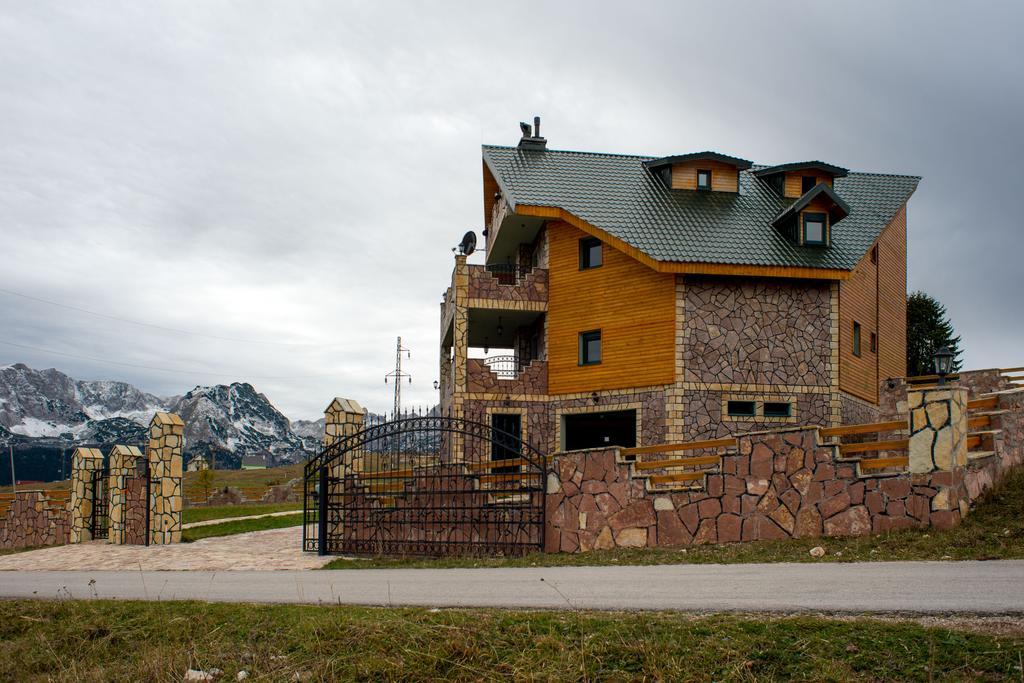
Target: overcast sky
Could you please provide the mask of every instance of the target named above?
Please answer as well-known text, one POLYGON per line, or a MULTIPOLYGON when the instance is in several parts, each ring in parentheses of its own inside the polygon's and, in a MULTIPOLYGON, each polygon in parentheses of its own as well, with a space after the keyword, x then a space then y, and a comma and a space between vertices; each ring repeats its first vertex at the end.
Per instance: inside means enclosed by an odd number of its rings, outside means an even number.
POLYGON ((163 396, 201 385, 249 380, 291 418, 316 418, 334 395, 354 398, 376 411, 391 405, 383 376, 393 366, 396 335, 411 349, 409 402, 436 403, 439 302, 451 276, 452 248, 466 230, 482 227, 480 143, 515 144, 519 122, 539 113, 551 148, 663 155, 710 149, 769 164, 817 158, 856 170, 923 175, 909 209, 909 284, 944 301, 963 340, 967 367, 1024 365, 1024 277, 1019 161, 1024 155, 1024 14, 1021 3, 856 2, 530 3, 446 3, 440 10, 425 3, 83 2, 0 1, 0 362, 58 368, 80 379, 121 379, 163 396), (107 318, 34 300, 26 296, 104 314, 107 318))

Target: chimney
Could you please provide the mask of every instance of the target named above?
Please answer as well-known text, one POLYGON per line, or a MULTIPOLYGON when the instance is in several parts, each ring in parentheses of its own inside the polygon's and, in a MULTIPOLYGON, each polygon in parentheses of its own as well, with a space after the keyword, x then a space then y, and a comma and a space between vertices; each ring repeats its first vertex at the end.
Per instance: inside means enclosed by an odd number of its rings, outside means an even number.
POLYGON ((540 136, 540 117, 535 115, 532 130, 529 123, 524 122, 520 122, 520 128, 523 133, 518 145, 519 149, 534 150, 542 150, 546 149, 546 139, 540 136))

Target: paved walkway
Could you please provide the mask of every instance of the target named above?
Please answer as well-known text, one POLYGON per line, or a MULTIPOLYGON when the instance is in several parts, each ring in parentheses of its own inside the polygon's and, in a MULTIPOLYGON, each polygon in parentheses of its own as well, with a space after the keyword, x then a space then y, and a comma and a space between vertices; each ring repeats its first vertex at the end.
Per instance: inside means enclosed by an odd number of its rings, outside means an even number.
MULTIPOLYGON (((0 556, 0 570, 135 570, 207 570, 214 571, 237 570, 297 570, 318 568, 331 559, 301 551, 302 525, 292 527, 202 539, 194 542, 160 546, 113 545, 100 541, 52 547, 0 556)), ((0 585, 9 578, 0 573, 0 585)))
POLYGON ((187 529, 238 521, 256 519, 266 517, 276 517, 302 514, 303 510, 289 510, 277 512, 226 518, 208 520, 183 524, 181 528, 187 529))
POLYGON ((987 562, 947 562, 702 565, 480 569, 415 569, 257 572, 165 572, 137 571, 0 572, 0 597, 157 599, 190 599, 241 602, 445 606, 567 609, 572 608, 631 610, 871 612, 1024 614, 1024 561, 995 561, 987 562))

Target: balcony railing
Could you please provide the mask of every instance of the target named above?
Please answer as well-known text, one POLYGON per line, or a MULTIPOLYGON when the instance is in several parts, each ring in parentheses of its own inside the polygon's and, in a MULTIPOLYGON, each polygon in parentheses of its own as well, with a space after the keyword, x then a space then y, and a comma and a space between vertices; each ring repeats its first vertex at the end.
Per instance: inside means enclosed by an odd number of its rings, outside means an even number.
POLYGON ((487 272, 497 279, 500 284, 509 285, 515 285, 530 272, 534 269, 532 265, 522 265, 509 263, 507 264, 492 264, 484 266, 487 272))
POLYGON ((495 264, 486 266, 480 265, 469 265, 468 270, 469 279, 468 286, 468 294, 470 299, 483 299, 503 301, 547 303, 548 294, 548 270, 543 268, 510 264, 495 264))
POLYGON ((501 380, 514 380, 519 373, 519 361, 515 356, 509 355, 504 356, 496 356, 485 359, 483 364, 501 380))

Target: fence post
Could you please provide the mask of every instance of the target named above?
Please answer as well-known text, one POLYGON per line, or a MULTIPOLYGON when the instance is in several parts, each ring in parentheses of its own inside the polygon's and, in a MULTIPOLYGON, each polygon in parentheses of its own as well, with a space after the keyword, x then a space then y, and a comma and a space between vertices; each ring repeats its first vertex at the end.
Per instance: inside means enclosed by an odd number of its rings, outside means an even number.
POLYGON ((151 477, 159 480, 159 484, 152 496, 153 513, 151 517, 151 524, 148 528, 154 544, 166 544, 179 542, 181 537, 182 483, 182 455, 184 436, 184 423, 178 415, 172 413, 156 412, 150 425, 147 453, 151 477))
POLYGON ((319 471, 318 506, 318 555, 327 555, 327 532, 328 526, 327 522, 328 480, 328 469, 324 464, 319 471))
POLYGON ((126 502, 126 491, 127 481, 136 471, 137 463, 142 457, 141 451, 135 446, 115 445, 109 454, 108 507, 109 529, 108 542, 112 544, 124 544, 126 540, 126 521, 127 517, 126 502))
POLYGON ((71 512, 71 526, 69 542, 74 543, 92 540, 92 521, 94 506, 94 473, 102 469, 103 459, 102 453, 96 448, 75 448, 72 457, 72 480, 70 508, 71 512))
POLYGON ((939 490, 931 501, 931 522, 938 527, 954 526, 966 511, 968 503, 963 483, 965 467, 967 463, 968 411, 967 409, 968 391, 964 387, 947 387, 919 389, 910 388, 907 395, 909 414, 909 468, 915 483, 925 483, 939 490))

